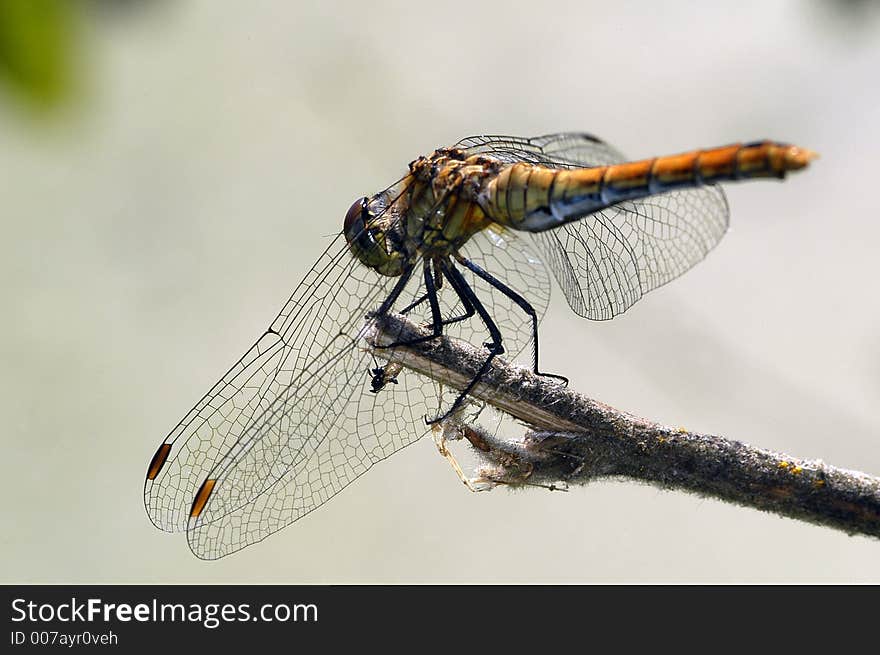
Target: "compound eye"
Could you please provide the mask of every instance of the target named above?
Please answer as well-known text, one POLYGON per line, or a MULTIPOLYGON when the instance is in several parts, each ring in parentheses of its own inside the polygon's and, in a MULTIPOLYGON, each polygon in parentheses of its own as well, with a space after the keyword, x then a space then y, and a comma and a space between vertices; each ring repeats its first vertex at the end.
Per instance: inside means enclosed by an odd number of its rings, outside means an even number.
POLYGON ((364 197, 355 201, 348 210, 344 220, 344 232, 348 235, 353 236, 364 228, 363 214, 365 213, 367 206, 367 198, 364 197))

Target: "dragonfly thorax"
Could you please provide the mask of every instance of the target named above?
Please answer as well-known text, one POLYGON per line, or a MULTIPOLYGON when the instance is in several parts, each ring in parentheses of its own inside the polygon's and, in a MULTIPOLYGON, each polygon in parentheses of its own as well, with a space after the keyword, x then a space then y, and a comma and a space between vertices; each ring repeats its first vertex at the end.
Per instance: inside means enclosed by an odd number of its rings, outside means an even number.
POLYGON ((361 263, 386 276, 399 276, 419 258, 442 258, 453 254, 471 237, 491 223, 482 207, 483 189, 487 181, 496 175, 500 163, 484 156, 465 157, 463 151, 441 148, 428 157, 421 157, 410 164, 410 173, 394 186, 369 198, 362 198, 353 204, 345 217, 344 232, 351 252, 361 263))

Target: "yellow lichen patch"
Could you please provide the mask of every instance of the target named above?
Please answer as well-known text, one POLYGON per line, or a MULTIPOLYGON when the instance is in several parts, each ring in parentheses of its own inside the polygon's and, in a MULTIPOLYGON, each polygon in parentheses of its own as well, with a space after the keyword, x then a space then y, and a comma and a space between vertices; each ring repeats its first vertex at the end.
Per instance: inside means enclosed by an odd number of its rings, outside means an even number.
POLYGON ((803 472, 803 468, 799 466, 793 466, 790 472, 794 475, 798 475, 803 472))
POLYGON ((788 469, 790 466, 790 464, 786 461, 781 461, 780 463, 779 461, 778 467, 784 469, 788 469))
POLYGON ((826 484, 824 480, 816 480, 813 482, 813 486, 817 488, 823 488, 826 484))

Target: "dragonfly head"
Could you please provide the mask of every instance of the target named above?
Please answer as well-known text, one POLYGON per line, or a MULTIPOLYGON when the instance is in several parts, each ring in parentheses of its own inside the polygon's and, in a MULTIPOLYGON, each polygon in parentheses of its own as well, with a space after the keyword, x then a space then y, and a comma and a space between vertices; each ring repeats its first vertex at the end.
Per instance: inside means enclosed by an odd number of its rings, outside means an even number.
POLYGON ((370 202, 368 198, 361 198, 353 203, 346 215, 344 221, 344 233, 352 254, 362 263, 383 275, 394 277, 401 275, 404 269, 404 260, 403 253, 396 248, 390 247, 390 241, 386 230, 379 222, 378 217, 372 214, 370 208, 370 202))

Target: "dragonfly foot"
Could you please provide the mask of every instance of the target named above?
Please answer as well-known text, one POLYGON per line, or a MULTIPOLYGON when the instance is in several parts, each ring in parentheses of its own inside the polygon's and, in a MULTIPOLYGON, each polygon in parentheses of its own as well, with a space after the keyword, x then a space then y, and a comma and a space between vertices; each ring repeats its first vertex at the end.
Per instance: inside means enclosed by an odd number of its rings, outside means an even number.
POLYGON ((465 394, 460 394, 453 403, 450 408, 441 414, 439 414, 433 418, 429 418, 428 415, 424 415, 424 421, 427 426, 434 426, 442 423, 458 412, 461 405, 466 396, 465 394))
POLYGON ((424 415, 423 419, 426 426, 434 426, 443 423, 453 412, 454 408, 442 414, 436 416, 432 418, 429 418, 428 415, 424 415))

